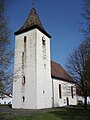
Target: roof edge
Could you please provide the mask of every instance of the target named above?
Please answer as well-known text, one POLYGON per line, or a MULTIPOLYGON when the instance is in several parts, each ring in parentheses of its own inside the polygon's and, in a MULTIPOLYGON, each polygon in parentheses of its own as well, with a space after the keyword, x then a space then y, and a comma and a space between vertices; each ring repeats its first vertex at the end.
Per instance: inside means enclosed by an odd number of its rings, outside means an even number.
POLYGON ((20 31, 18 31, 14 32, 14 35, 19 35, 20 34, 28 31, 36 28, 39 30, 43 33, 50 38, 51 38, 51 35, 50 35, 44 30, 40 27, 36 25, 29 27, 20 31))
POLYGON ((75 83, 76 85, 76 81, 72 80, 74 81, 69 80, 67 81, 67 79, 60 78, 55 76, 51 75, 52 78, 58 79, 64 81, 72 83, 75 83))

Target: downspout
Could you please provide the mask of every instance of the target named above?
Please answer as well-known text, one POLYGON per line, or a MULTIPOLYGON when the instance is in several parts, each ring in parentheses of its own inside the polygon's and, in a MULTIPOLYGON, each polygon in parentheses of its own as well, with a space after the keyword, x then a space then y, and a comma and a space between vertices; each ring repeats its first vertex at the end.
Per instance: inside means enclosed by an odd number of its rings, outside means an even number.
POLYGON ((54 89, 53 78, 52 79, 52 108, 54 108, 54 89))

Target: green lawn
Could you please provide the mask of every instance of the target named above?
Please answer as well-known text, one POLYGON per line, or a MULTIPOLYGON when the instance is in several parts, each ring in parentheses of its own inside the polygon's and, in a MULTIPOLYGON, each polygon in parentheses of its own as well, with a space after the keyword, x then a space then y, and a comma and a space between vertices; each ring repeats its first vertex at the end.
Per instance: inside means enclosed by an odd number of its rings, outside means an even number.
MULTIPOLYGON (((89 107, 86 111, 84 108, 78 108, 74 107, 76 108, 62 108, 51 110, 50 112, 46 112, 36 113, 31 116, 27 115, 29 116, 18 116, 14 117, 10 116, 12 117, 4 120, 90 120, 90 109, 89 107)), ((8 115, 5 115, 5 117, 6 119, 8 115)))

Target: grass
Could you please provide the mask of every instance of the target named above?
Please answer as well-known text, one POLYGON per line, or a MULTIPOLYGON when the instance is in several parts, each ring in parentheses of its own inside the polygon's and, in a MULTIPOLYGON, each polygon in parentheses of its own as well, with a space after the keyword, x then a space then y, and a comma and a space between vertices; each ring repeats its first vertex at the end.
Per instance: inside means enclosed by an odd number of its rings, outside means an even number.
MULTIPOLYGON (((76 108, 78 107, 74 107, 72 108, 66 108, 52 109, 51 111, 47 112, 36 113, 30 116, 29 115, 27 116, 18 116, 14 117, 10 116, 12 117, 10 118, 7 118, 8 115, 9 114, 5 115, 5 119, 6 117, 7 119, 4 120, 90 120, 90 109, 89 107, 86 111, 84 108, 80 107, 76 108)), ((3 116, 3 114, 1 115, 1 114, 0 112, 0 116, 2 116, 3 116)))

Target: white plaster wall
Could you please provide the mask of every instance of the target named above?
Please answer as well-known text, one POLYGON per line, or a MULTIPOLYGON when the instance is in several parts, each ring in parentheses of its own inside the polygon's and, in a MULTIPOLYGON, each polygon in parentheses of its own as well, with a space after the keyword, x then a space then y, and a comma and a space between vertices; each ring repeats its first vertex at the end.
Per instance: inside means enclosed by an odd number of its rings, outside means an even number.
POLYGON ((22 34, 16 36, 15 45, 15 55, 14 70, 15 76, 14 74, 13 89, 13 105, 12 103, 13 108, 17 108, 32 109, 36 109, 47 108, 52 107, 52 86, 51 71, 50 54, 50 39, 45 35, 37 29, 34 29, 22 34), (27 45, 26 54, 26 61, 24 70, 24 74, 26 79, 25 85, 23 87, 22 82, 22 75, 23 77, 22 70, 22 53, 24 50, 24 36, 28 37, 27 38, 26 45, 27 45), (46 60, 43 60, 42 43, 42 37, 44 36, 46 40, 46 60), (23 103, 22 100, 23 95, 25 97, 25 101, 23 103), (45 69, 44 64, 46 64, 46 68, 45 69))
POLYGON ((21 108, 32 109, 36 109, 36 37, 35 39, 36 35, 36 29, 32 30, 31 30, 22 34, 16 36, 15 39, 15 50, 14 67, 14 72, 13 89, 13 105, 12 103, 13 108, 21 108), (26 80, 24 87, 22 84, 22 52, 24 52, 24 36, 28 37, 27 38, 26 44, 27 46, 26 58, 26 62, 24 70, 24 73, 26 80), (25 101, 23 103, 22 100, 23 95, 25 97, 25 101))
POLYGON ((51 70, 50 55, 50 38, 49 38, 45 35, 42 33, 37 29, 37 38, 36 36, 37 40, 37 107, 38 109, 45 108, 51 108, 52 106, 52 83, 51 74, 51 70), (42 43, 42 39, 43 35, 46 41, 45 44, 46 42, 46 59, 43 59, 43 50, 42 43), (46 64, 46 67, 44 67, 44 64, 46 64))
POLYGON ((66 106, 67 104, 67 100, 66 100, 68 96, 69 100, 69 105, 76 105, 77 104, 76 95, 76 88, 75 88, 74 93, 74 98, 72 98, 71 93, 71 86, 72 86, 76 87, 75 86, 75 84, 71 83, 56 79, 53 79, 53 87, 54 91, 53 95, 55 96, 53 96, 54 100, 53 98, 54 106, 55 107, 66 106), (59 98, 59 83, 61 86, 61 98, 59 98))
POLYGON ((12 103, 13 108, 21 108, 22 107, 21 104, 21 100, 22 96, 21 91, 22 85, 21 87, 22 83, 21 85, 22 79, 22 59, 23 45, 23 36, 21 35, 17 36, 15 38, 15 47, 14 62, 14 73, 13 88, 13 105, 12 103))

